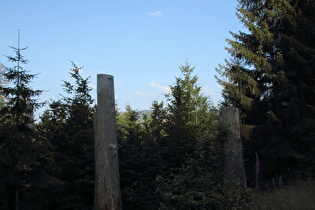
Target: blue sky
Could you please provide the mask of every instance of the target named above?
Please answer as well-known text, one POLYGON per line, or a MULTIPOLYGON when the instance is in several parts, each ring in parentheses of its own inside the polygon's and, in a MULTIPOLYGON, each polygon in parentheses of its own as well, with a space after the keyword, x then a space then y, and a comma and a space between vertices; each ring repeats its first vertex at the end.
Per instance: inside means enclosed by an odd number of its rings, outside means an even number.
MULTIPOLYGON (((184 64, 187 56, 192 66, 195 66, 195 73, 199 78, 199 83, 203 88, 204 94, 210 97, 215 104, 220 100, 220 88, 215 79, 215 68, 227 58, 228 54, 224 49, 227 45, 226 38, 231 38, 229 31, 237 32, 242 29, 242 25, 235 16, 237 1, 233 0, 218 1, 210 0, 100 0, 83 1, 79 0, 56 0, 52 1, 32 0, 0 0, 1 11, 0 16, 1 23, 0 32, 0 62, 5 65, 10 66, 7 62, 7 58, 1 55, 13 55, 13 51, 8 46, 17 46, 17 30, 21 29, 20 47, 29 47, 23 54, 30 61, 24 68, 34 73, 40 73, 31 86, 35 89, 41 89, 45 91, 40 98, 41 101, 52 99, 57 99, 62 92, 62 80, 69 81, 69 71, 71 67, 71 61, 84 68, 82 73, 84 77, 91 76, 91 87, 96 87, 96 75, 101 73, 114 75, 115 81, 115 88, 116 100, 122 111, 128 103, 136 110, 149 109, 153 100, 164 100, 163 94, 168 91, 168 86, 174 84, 176 77, 180 76, 179 65, 184 64)), ((95 98, 96 90, 94 89, 91 94, 95 98)))

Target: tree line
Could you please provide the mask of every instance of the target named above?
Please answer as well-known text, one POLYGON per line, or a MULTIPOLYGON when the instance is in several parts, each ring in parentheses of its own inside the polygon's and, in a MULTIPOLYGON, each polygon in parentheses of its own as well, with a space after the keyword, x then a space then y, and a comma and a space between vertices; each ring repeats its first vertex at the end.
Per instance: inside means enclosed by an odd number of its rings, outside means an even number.
MULTIPOLYGON (((217 68, 217 80, 223 87, 223 99, 220 106, 239 108, 241 117, 241 136, 244 147, 244 161, 247 180, 247 186, 236 183, 227 183, 223 175, 223 145, 227 136, 226 126, 221 122, 219 107, 214 107, 209 99, 202 94, 197 77, 193 75, 194 68, 187 62, 180 67, 181 76, 175 78, 175 82, 165 96, 168 103, 154 101, 151 108, 153 112, 140 118, 138 111, 127 105, 125 113, 118 110, 116 115, 121 189, 124 209, 250 209, 252 189, 263 189, 270 180, 279 179, 285 182, 298 178, 305 178, 314 175, 315 147, 314 133, 315 73, 315 2, 307 0, 255 1, 239 0, 237 15, 249 32, 232 33, 233 39, 226 41, 230 44, 227 49, 231 57, 217 68), (259 159, 259 168, 254 169, 259 159)), ((94 193, 94 137, 93 124, 95 113, 94 101, 90 94, 89 78, 84 78, 80 73, 80 69, 74 62, 70 71, 70 81, 63 81, 65 94, 61 99, 49 101, 47 108, 36 122, 33 114, 42 104, 36 100, 43 91, 31 89, 30 82, 37 76, 22 68, 28 61, 22 56, 23 48, 13 48, 15 55, 6 57, 14 64, 13 68, 4 68, 1 79, 0 118, 0 209, 92 209, 94 193)))

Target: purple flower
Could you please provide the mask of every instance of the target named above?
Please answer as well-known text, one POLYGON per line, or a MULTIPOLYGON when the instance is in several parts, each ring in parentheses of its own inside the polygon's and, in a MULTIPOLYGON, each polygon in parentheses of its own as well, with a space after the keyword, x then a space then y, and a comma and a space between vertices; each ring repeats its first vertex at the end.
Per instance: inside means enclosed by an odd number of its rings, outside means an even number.
POLYGON ((256 158, 255 171, 257 177, 260 171, 260 164, 257 152, 256 154, 256 158))

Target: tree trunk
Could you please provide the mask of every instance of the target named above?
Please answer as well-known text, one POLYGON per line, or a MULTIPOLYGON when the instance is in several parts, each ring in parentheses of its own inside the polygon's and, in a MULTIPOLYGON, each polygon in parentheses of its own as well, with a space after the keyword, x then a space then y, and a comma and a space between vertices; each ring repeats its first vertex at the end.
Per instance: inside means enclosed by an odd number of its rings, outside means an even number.
POLYGON ((227 124, 229 128, 229 134, 227 140, 224 145, 225 158, 224 165, 224 171, 225 177, 227 181, 232 181, 241 183, 246 186, 246 178, 242 150, 242 144, 240 136, 240 126, 238 108, 222 108, 222 118, 223 122, 227 124))
POLYGON ((115 109, 114 86, 113 76, 109 75, 99 74, 97 77, 97 108, 95 122, 95 189, 94 210, 117 210, 122 209, 120 189, 119 178, 118 151, 116 131, 116 116, 115 109))

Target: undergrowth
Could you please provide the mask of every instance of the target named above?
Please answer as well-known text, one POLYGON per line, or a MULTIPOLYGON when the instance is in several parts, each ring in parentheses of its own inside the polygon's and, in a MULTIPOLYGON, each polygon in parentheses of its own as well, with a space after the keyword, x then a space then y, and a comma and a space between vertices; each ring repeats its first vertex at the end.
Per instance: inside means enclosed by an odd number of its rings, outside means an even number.
POLYGON ((274 189, 266 192, 256 192, 254 198, 253 205, 253 209, 258 210, 273 210, 271 209, 280 210, 315 210, 315 179, 311 179, 306 181, 299 180, 289 186, 278 189, 274 189))

